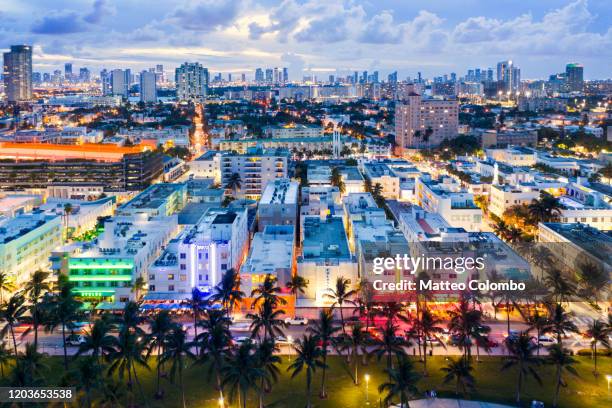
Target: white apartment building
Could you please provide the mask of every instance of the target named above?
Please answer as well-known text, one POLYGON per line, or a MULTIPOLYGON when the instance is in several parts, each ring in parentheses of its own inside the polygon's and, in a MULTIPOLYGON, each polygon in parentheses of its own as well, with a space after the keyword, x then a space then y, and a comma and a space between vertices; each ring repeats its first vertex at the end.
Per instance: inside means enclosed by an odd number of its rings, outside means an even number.
POLYGON ((440 145, 443 140, 456 138, 458 134, 458 102, 454 100, 432 99, 424 99, 418 94, 411 92, 402 103, 397 103, 395 109, 395 133, 400 155, 404 155, 410 149, 416 149, 440 145))
POLYGON ((365 175, 370 179, 372 187, 379 183, 382 187, 382 195, 387 199, 392 199, 396 200, 400 198, 400 177, 395 173, 391 167, 384 163, 371 162, 363 165, 365 175))
POLYGON ((107 197, 94 201, 71 200, 53 199, 48 199, 46 203, 38 208, 50 215, 57 215, 61 217, 64 227, 68 229, 67 236, 79 236, 85 232, 93 230, 96 226, 100 217, 113 216, 116 206, 114 197, 107 197), (66 213, 67 204, 71 207, 69 214, 66 213))
POLYGON ((299 183, 286 179, 276 179, 268 182, 261 196, 257 211, 258 231, 262 232, 267 225, 297 225, 299 183))
POLYGON ((279 286, 284 287, 291 278, 296 268, 295 261, 294 247, 295 237, 295 227, 292 225, 269 225, 264 228, 263 232, 259 232, 255 234, 251 244, 249 255, 240 270, 241 280, 241 289, 248 297, 251 291, 263 282, 268 274, 277 278, 277 282, 279 286))
POLYGON ((189 170, 189 174, 197 178, 208 178, 214 180, 215 183, 220 184, 221 182, 221 167, 220 162, 222 153, 218 151, 210 150, 193 160, 187 163, 189 170))
POLYGON ((418 205, 422 207, 427 211, 439 213, 452 227, 461 227, 469 231, 480 231, 482 224, 482 210, 475 205, 473 194, 467 192, 462 189, 461 185, 449 177, 445 177, 438 181, 431 180, 429 174, 425 174, 417 179, 415 187, 415 197, 418 205))
POLYGON ((49 214, 36 210, 30 213, 21 214, 8 218, 0 218, 0 272, 5 273, 14 278, 18 287, 28 280, 31 273, 37 270, 49 270, 49 257, 51 252, 62 244, 62 220, 61 216, 49 214))
POLYGON ((262 128, 262 132, 266 137, 275 138, 304 138, 323 137, 323 128, 320 126, 315 126, 290 123, 292 124, 276 125, 266 126, 262 128))
POLYGON ((338 187, 328 186, 308 186, 301 188, 300 216, 302 220, 306 215, 319 216, 324 216, 328 215, 336 216, 342 213, 342 202, 340 193, 338 187))
POLYGON ((174 239, 170 243, 161 256, 152 265, 148 275, 149 291, 155 299, 177 299, 189 297, 193 288, 197 288, 204 293, 208 293, 220 282, 222 275, 230 269, 238 270, 247 252, 249 237, 247 223, 247 210, 240 210, 215 208, 207 210, 197 224, 192 227, 186 229, 174 239))
POLYGON ((523 147, 510 147, 502 149, 485 149, 486 158, 512 166, 526 166, 530 167, 536 164, 537 153, 534 150, 523 147))

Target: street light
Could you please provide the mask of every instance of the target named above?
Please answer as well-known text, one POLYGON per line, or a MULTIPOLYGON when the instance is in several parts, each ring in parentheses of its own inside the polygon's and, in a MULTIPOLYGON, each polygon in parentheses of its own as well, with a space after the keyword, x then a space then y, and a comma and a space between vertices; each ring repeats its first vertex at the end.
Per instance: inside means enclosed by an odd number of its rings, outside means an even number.
POLYGON ((610 393, 610 387, 612 380, 612 375, 606 375, 607 385, 608 389, 608 393, 610 393))
POLYGON ((369 385, 370 375, 366 373, 364 376, 364 377, 366 384, 366 405, 370 405, 369 400, 369 385))
POLYGON ((293 338, 290 334, 289 336, 288 334, 287 339, 289 346, 289 351, 288 353, 289 357, 289 361, 291 361, 292 347, 293 342, 293 338))
POLYGON ((224 407, 224 399, 223 397, 219 397, 218 401, 219 407, 224 407))

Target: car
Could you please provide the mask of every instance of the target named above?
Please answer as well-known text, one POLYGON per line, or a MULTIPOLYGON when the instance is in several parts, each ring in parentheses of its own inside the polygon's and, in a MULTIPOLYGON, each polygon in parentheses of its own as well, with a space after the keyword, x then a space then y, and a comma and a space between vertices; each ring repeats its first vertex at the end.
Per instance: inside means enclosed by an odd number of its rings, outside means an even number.
POLYGON ((556 344, 557 342, 557 340, 553 337, 545 335, 541 335, 538 339, 540 345, 549 345, 556 344))
POLYGON ((238 336, 233 338, 234 343, 238 345, 242 345, 244 343, 248 341, 252 341, 252 339, 250 337, 246 336, 238 336))
POLYGON ((292 318, 290 317, 285 318, 284 322, 288 325, 303 325, 301 326, 307 325, 309 321, 307 318, 303 317, 296 316, 292 318))
POLYGON ((70 334, 66 339, 66 344, 70 346, 80 346, 80 345, 85 343, 86 341, 85 337, 83 335, 77 334, 70 334))
POLYGON ((239 322, 231 324, 230 329, 230 330, 234 331, 238 331, 243 332, 250 331, 251 327, 250 323, 246 322, 239 322))
POLYGON ((275 339, 275 343, 278 345, 284 346, 288 346, 292 344, 292 341, 291 341, 287 338, 283 336, 277 336, 275 339))

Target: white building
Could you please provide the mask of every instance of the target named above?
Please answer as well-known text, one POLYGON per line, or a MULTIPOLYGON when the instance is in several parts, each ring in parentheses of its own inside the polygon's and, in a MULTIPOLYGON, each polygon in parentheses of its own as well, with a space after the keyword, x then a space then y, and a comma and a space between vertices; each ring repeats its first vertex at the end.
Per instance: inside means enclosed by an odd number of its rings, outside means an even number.
POLYGON ((288 179, 276 179, 268 182, 262 194, 259 202, 257 214, 258 224, 258 231, 262 232, 267 225, 296 225, 297 221, 298 205, 298 195, 299 183, 291 181, 288 179))
POLYGON ((306 215, 319 216, 334 215, 342 214, 342 205, 341 196, 338 187, 326 186, 301 187, 300 217, 303 219, 306 215))
POLYGON ((156 76, 155 72, 145 71, 140 72, 140 101, 146 103, 157 103, 157 97, 156 76))
POLYGON ((416 180, 415 192, 417 204, 425 209, 426 211, 435 212, 441 215, 451 226, 464 228, 468 231, 480 231, 482 224, 482 211, 474 202, 474 198, 473 194, 464 191, 459 183, 455 182, 453 178, 445 177, 439 181, 435 181, 426 174, 416 180))
POLYGON ((46 203, 38 208, 48 214, 62 217, 62 221, 65 228, 67 228, 67 236, 77 237, 85 232, 93 230, 98 223, 98 219, 102 217, 113 216, 116 206, 114 197, 107 197, 94 201, 88 201, 65 199, 48 199, 46 203), (68 205, 70 209, 69 213, 65 213, 68 205))
POLYGON ((178 236, 172 240, 164 252, 151 267, 148 278, 149 286, 149 292, 157 299, 172 299, 189 297, 193 288, 198 288, 201 292, 208 293, 220 282, 222 275, 230 269, 239 269, 248 249, 248 243, 247 210, 220 209, 208 209, 195 226, 186 229, 178 236))
POLYGON ((510 166, 532 166, 536 164, 536 159, 537 155, 535 150, 522 147, 510 147, 502 149, 486 149, 485 151, 486 157, 495 161, 504 163, 510 166))
POLYGON ((175 69, 175 81, 177 89, 177 97, 178 101, 201 101, 208 95, 209 75, 208 69, 197 63, 185 63, 175 69))
POLYGON ((14 278, 18 288, 27 281, 32 273, 37 270, 49 270, 49 256, 54 249, 62 244, 62 220, 60 216, 47 214, 41 211, 35 211, 27 214, 22 214, 9 218, 0 218, 0 272, 5 273, 14 278))

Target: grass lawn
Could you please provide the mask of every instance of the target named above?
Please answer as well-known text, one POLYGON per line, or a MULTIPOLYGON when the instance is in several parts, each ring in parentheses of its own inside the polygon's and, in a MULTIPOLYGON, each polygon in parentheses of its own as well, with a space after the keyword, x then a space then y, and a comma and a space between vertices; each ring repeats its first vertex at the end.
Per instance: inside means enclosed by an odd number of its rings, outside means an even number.
MULTIPOLYGON (((327 376, 327 387, 328 397, 325 401, 318 398, 321 371, 316 372, 313 382, 313 406, 318 407, 365 407, 366 389, 363 377, 366 372, 370 375, 369 388, 369 398, 372 407, 378 407, 379 398, 378 385, 387 380, 384 371, 384 359, 380 364, 373 359, 366 367, 360 367, 359 375, 361 384, 357 387, 353 385, 351 372, 341 358, 333 356, 328 359, 330 365, 327 376)), ((592 375, 592 362, 590 357, 576 357, 579 377, 567 376, 569 387, 561 389, 560 400, 560 407, 586 407, 591 408, 612 406, 612 395, 608 394, 605 374, 612 374, 612 359, 604 357, 598 358, 598 363, 600 375, 596 378, 592 375)), ((516 370, 500 371, 500 357, 483 357, 480 363, 474 363, 477 390, 470 399, 502 403, 513 405, 516 381, 516 370)), ((305 406, 305 378, 303 374, 292 380, 287 372, 288 359, 285 355, 281 369, 283 375, 271 393, 265 396, 266 406, 284 408, 297 408, 305 406)), ((185 370, 185 383, 187 407, 218 408, 216 391, 208 380, 205 367, 196 365, 185 370)), ((539 371, 543 381, 542 387, 530 377, 523 389, 523 405, 527 407, 532 398, 544 401, 547 407, 551 405, 554 387, 554 367, 542 366, 539 371)), ((442 373, 439 368, 445 365, 445 359, 442 355, 428 359, 429 376, 422 379, 418 384, 419 390, 437 389, 439 397, 454 397, 454 385, 446 386, 442 385, 442 373)), ((148 406, 153 407, 181 407, 179 387, 162 380, 166 395, 162 402, 150 398, 148 406)), ((154 361, 150 371, 138 370, 146 397, 154 395, 155 379, 154 361)), ((56 383, 60 380, 58 375, 63 372, 60 358, 52 357, 48 363, 51 368, 49 382, 56 383)), ((258 407, 257 395, 251 391, 248 407, 258 407)), ((417 362, 415 366, 420 372, 422 365, 417 362)), ((238 405, 234 402, 233 407, 238 405)))

